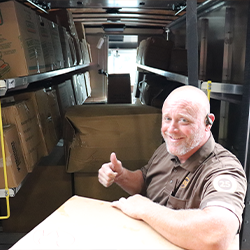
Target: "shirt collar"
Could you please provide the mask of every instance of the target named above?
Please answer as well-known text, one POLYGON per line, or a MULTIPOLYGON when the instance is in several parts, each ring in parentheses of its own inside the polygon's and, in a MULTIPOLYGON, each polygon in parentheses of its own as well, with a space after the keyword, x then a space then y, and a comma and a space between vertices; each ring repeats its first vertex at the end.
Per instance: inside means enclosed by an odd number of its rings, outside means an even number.
POLYGON ((174 161, 175 165, 178 165, 190 172, 194 172, 200 165, 211 153, 214 149, 215 145, 215 141, 212 134, 211 135, 205 144, 192 155, 189 159, 184 162, 186 163, 180 163, 178 157, 174 156, 170 159, 173 161, 174 161))

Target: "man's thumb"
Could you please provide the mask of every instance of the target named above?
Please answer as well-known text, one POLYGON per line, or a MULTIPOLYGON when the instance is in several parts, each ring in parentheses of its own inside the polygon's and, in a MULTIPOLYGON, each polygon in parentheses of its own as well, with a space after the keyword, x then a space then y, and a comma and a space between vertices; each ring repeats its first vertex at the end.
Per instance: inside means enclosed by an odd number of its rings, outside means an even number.
POLYGON ((113 171, 115 171, 115 169, 118 163, 118 161, 115 153, 113 153, 115 152, 111 153, 110 158, 111 164, 112 162, 113 171))

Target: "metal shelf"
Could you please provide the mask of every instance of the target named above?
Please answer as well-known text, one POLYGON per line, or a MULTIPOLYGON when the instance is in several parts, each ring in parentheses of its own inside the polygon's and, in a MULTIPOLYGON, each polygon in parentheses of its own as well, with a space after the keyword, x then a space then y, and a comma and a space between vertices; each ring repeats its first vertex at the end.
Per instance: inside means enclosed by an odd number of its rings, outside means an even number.
MULTIPOLYGON (((211 98, 237 103, 241 102, 241 98, 243 93, 243 85, 239 84, 224 83, 212 82, 211 85, 211 98)), ((188 77, 183 75, 162 70, 151 67, 145 65, 137 64, 138 68, 146 71, 149 72, 163 76, 171 80, 175 81, 188 85, 188 77)), ((202 82, 204 81, 199 80, 198 85, 204 91, 208 90, 207 89, 207 82, 202 82)))
POLYGON ((178 74, 170 72, 155 68, 151 67, 145 65, 137 64, 137 67, 143 70, 154 73, 158 75, 164 76, 165 77, 171 80, 179 82, 187 85, 188 83, 188 77, 183 75, 178 74))
POLYGON ((15 78, 0 80, 0 96, 4 96, 8 90, 17 90, 27 88, 27 86, 31 83, 48 79, 66 74, 83 70, 87 71, 90 66, 94 65, 90 63, 91 64, 85 64, 71 67, 47 72, 39 74, 32 75, 15 78))
MULTIPOLYGON (((228 94, 237 95, 242 95, 243 93, 243 85, 237 84, 226 83, 222 83, 212 82, 211 87, 211 92, 214 93, 228 94)), ((203 82, 201 85, 201 89, 204 90, 208 89, 207 88, 207 82, 203 82)))
MULTIPOLYGON (((17 186, 19 187, 14 188, 10 188, 9 191, 9 195, 10 197, 14 197, 20 189, 21 187, 21 185, 17 186)), ((0 189, 0 198, 5 198, 7 196, 6 193, 5 189, 0 189)))
MULTIPOLYGON (((15 196, 17 193, 21 188, 29 176, 29 172, 28 174, 20 184, 19 186, 13 188, 9 188, 9 196, 11 197, 15 197, 15 196)), ((5 189, 0 189, 0 198, 5 198, 7 196, 6 191, 5 189)))

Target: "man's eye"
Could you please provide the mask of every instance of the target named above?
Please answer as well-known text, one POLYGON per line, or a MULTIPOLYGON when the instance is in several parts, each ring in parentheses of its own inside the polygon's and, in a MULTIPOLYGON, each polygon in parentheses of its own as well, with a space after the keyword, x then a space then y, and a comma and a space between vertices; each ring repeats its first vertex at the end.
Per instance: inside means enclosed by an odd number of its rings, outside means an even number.
POLYGON ((184 123, 188 123, 190 121, 186 120, 188 119, 182 118, 181 117, 180 122, 184 123))
POLYGON ((169 117, 164 117, 164 121, 170 121, 172 119, 169 117))

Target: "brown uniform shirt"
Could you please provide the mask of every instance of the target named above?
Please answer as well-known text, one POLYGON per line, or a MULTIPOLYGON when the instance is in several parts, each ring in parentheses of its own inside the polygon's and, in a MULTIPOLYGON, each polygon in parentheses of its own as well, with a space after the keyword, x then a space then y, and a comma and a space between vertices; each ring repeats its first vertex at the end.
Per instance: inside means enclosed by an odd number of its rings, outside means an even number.
POLYGON ((179 162, 178 158, 168 153, 166 147, 165 143, 158 148, 153 155, 146 166, 141 169, 143 174, 146 186, 146 196, 153 201, 174 209, 187 209, 198 208, 202 209, 209 206, 219 206, 227 208, 237 216, 241 225, 242 219, 242 214, 244 207, 244 198, 246 193, 247 183, 244 170, 236 157, 231 153, 220 145, 215 142, 212 134, 208 141, 194 154, 183 164, 179 162))

